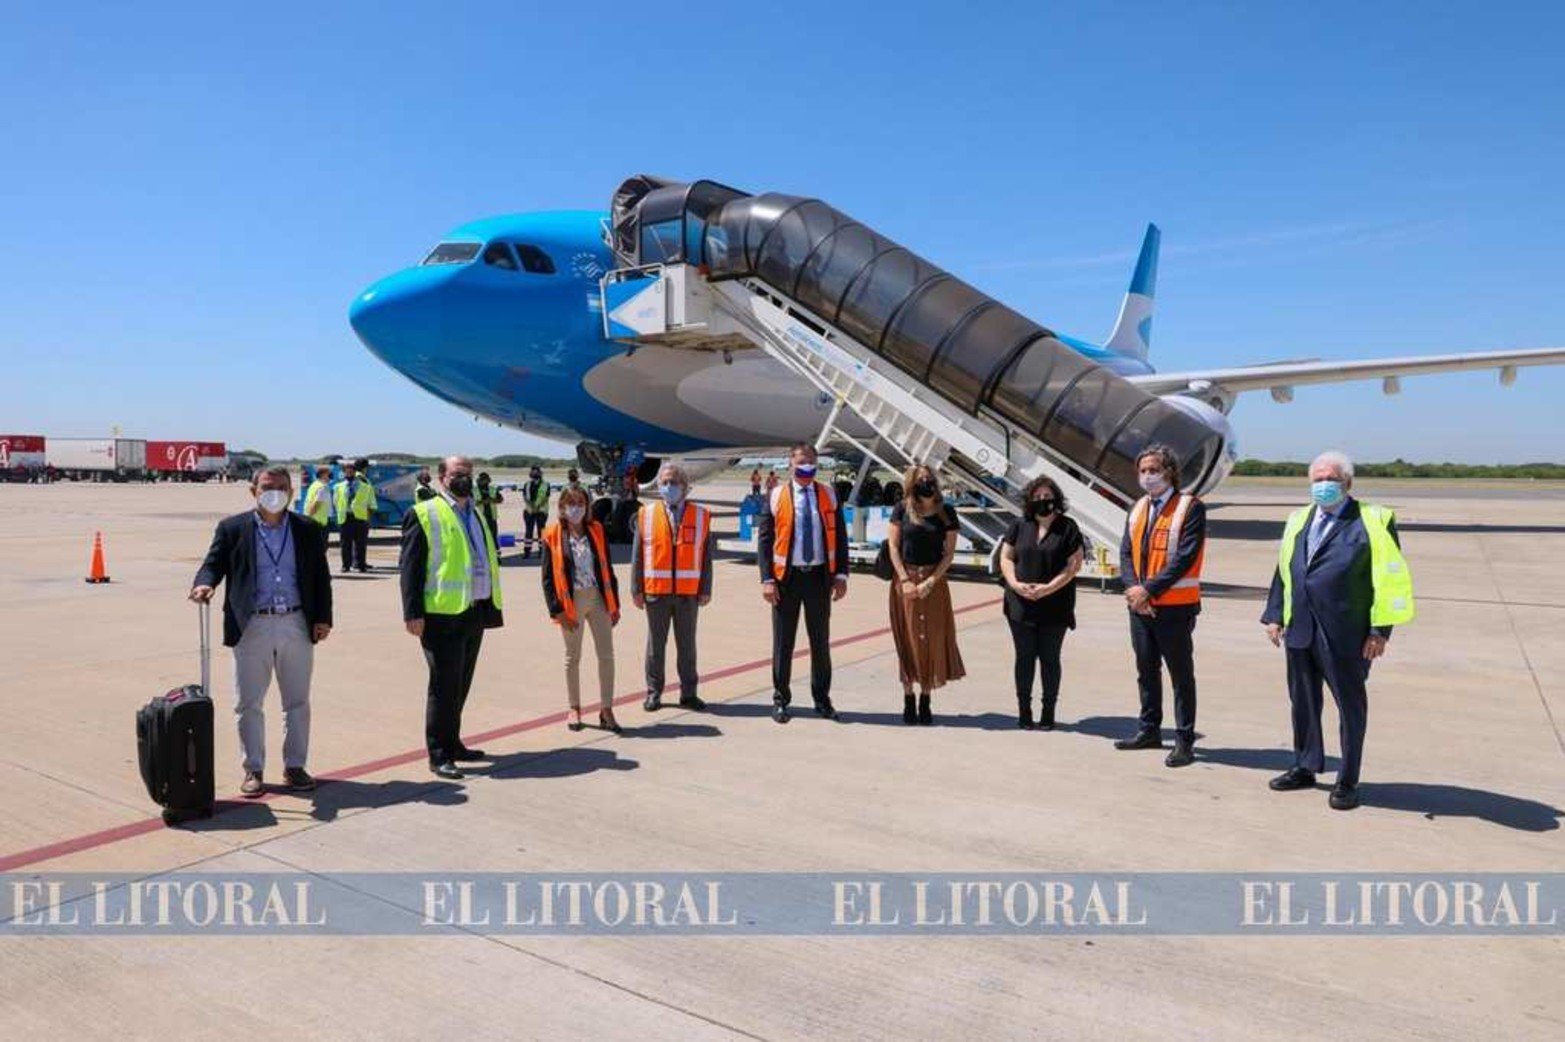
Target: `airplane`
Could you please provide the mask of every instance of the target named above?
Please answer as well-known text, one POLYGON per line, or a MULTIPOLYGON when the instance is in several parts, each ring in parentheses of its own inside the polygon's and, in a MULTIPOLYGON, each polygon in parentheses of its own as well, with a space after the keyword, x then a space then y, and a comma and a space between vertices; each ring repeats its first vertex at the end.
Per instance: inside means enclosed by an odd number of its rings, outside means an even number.
MULTIPOLYGON (((616 267, 609 213, 590 209, 522 213, 476 220, 449 231, 417 265, 393 272, 362 291, 350 305, 350 325, 370 353, 430 393, 483 419, 542 437, 577 443, 578 457, 588 471, 624 473, 627 462, 642 483, 654 479, 661 461, 678 458, 696 480, 737 460, 817 437, 833 402, 762 351, 699 351, 649 344, 630 347, 605 335, 602 275, 616 267)), ((1237 456, 1228 416, 1239 394, 1267 389, 1278 403, 1291 400, 1296 385, 1380 379, 1387 394, 1398 392, 1402 376, 1475 369, 1497 369, 1504 386, 1514 382, 1518 367, 1565 363, 1565 349, 1502 351, 1354 361, 1309 360, 1160 374, 1149 357, 1161 232, 1149 224, 1115 325, 1102 344, 1057 333, 1055 337, 1080 354, 1197 417, 1225 437, 1226 465, 1213 468, 1200 492, 1211 491, 1227 474, 1237 456)))

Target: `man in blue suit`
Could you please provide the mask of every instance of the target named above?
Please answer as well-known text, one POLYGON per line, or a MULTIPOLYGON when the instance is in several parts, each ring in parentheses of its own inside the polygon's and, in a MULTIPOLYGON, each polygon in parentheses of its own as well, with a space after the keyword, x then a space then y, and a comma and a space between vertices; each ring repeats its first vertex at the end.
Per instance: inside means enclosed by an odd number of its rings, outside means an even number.
POLYGON ((1400 550, 1394 516, 1388 508, 1362 503, 1349 495, 1353 478, 1353 463, 1340 452, 1325 452, 1310 467, 1312 506, 1296 509, 1286 526, 1262 622, 1274 646, 1286 646, 1288 686, 1292 708, 1295 765, 1269 783, 1276 792, 1312 788, 1325 763, 1322 731, 1323 685, 1330 687, 1340 715, 1341 766, 1328 803, 1333 809, 1348 810, 1359 805, 1358 785, 1367 718, 1366 681, 1372 661, 1384 654, 1393 625, 1413 618, 1412 579, 1400 550))

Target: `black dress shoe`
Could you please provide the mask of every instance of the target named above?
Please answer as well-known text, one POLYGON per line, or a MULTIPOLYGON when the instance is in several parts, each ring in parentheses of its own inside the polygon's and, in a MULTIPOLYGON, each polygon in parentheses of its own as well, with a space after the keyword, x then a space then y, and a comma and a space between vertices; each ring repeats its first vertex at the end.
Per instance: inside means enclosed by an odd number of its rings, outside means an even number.
POLYGON ((1030 693, 1028 696, 1017 696, 1017 725, 1019 729, 1033 729, 1034 723, 1032 713, 1030 693))
POLYGON ((1332 809, 1339 810, 1350 810, 1359 806, 1360 801, 1357 786, 1338 784, 1332 790, 1329 797, 1329 804, 1332 809))
POLYGON ((1161 737, 1159 732, 1152 730, 1140 730, 1131 738, 1116 740, 1113 746, 1119 750, 1135 750, 1161 748, 1161 737))
POLYGON ((1165 766, 1172 768, 1187 766, 1194 762, 1193 747, 1192 741, 1176 737, 1174 748, 1165 759, 1165 766))
POLYGON ((1273 778, 1269 782, 1269 788, 1275 791, 1290 791, 1315 788, 1316 780, 1315 775, 1311 772, 1300 767, 1296 766, 1273 778))
POLYGON ((911 694, 904 694, 904 700, 902 717, 903 723, 911 725, 918 723, 916 701, 915 696, 911 694))
POLYGON ((932 725, 933 719, 929 693, 919 695, 918 706, 918 721, 920 725, 932 725))
POLYGON ((433 773, 441 778, 449 780, 462 780, 465 776, 462 771, 451 760, 438 763, 431 763, 430 768, 433 773))
POLYGON ((1036 727, 1040 730, 1053 730, 1055 726, 1055 702, 1045 700, 1041 705, 1036 727))
POLYGON ((839 715, 832 704, 829 699, 824 701, 815 703, 815 711, 817 715, 824 719, 831 720, 835 720, 839 719, 839 715))
POLYGON ((644 699, 643 707, 645 711, 650 712, 658 711, 661 707, 661 693, 649 692, 644 699))
POLYGON ((680 696, 678 704, 680 707, 694 711, 703 711, 706 707, 706 702, 694 694, 680 696))
POLYGON ((474 762, 486 759, 486 756, 483 750, 470 748, 463 746, 456 751, 451 758, 454 762, 474 762))
POLYGON ((791 715, 787 706, 779 703, 775 703, 772 712, 772 716, 775 721, 780 724, 785 724, 791 719, 791 715))

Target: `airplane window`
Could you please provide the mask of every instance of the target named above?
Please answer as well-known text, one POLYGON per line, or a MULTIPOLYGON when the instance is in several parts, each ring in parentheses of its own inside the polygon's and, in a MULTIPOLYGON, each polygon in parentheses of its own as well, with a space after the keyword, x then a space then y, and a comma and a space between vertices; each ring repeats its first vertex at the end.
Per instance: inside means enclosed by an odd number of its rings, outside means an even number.
POLYGON ((517 253, 520 258, 523 270, 530 273, 539 274, 553 274, 557 271, 554 263, 548 254, 534 245, 518 243, 515 247, 517 253))
POLYGON ((479 251, 479 244, 466 242, 439 243, 422 262, 422 266, 465 263, 474 259, 479 251))
POLYGON ((510 271, 518 270, 517 262, 509 247, 506 243, 497 241, 490 244, 485 248, 482 258, 485 264, 510 271))

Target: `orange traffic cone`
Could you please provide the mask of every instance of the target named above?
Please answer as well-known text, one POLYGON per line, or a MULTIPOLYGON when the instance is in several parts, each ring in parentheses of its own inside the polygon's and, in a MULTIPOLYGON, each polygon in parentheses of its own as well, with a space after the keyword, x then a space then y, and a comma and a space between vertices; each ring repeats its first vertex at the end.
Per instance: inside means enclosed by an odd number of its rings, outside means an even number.
POLYGON ((100 532, 95 532, 89 575, 85 578, 86 582, 94 584, 104 584, 109 583, 110 579, 105 569, 101 530, 100 532))

